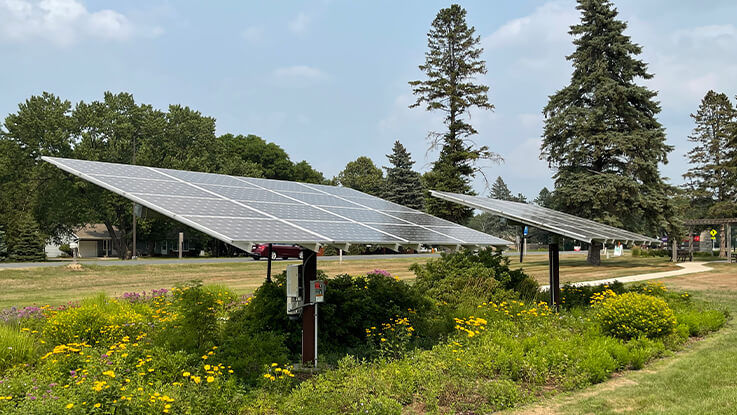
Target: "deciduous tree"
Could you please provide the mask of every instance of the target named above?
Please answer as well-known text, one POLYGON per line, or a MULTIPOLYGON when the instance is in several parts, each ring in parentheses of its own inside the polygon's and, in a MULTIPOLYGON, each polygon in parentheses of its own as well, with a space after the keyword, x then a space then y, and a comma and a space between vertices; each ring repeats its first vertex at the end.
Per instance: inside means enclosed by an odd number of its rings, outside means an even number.
POLYGON ((384 188, 384 179, 382 170, 377 167, 370 158, 362 156, 348 163, 343 171, 339 173, 338 180, 341 185, 347 187, 376 196, 381 196, 384 188))

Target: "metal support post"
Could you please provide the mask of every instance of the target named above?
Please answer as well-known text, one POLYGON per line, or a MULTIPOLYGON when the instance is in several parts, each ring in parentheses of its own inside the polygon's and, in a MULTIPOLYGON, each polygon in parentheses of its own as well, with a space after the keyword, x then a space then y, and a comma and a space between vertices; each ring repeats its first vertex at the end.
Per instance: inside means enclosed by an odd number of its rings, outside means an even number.
POLYGON ((341 249, 339 249, 339 264, 342 264, 343 258, 343 250, 341 249))
POLYGON ((688 237, 689 241, 689 255, 690 261, 693 261, 693 232, 692 228, 689 227, 688 237))
POLYGON ((137 227, 136 206, 135 202, 134 204, 133 202, 132 214, 133 212, 132 225, 132 248, 131 259, 136 259, 137 257, 136 251, 137 251, 136 245, 137 239, 136 231, 137 227))
POLYGON ((183 255, 182 251, 183 249, 184 232, 180 232, 179 234, 178 249, 179 259, 182 259, 183 255))
POLYGON ((272 270, 272 243, 268 243, 268 249, 267 270, 267 276, 266 281, 268 282, 272 282, 271 276, 272 270))
POLYGON ((317 368, 318 364, 318 305, 316 302, 314 305, 314 367, 317 368))
POLYGON ((731 224, 727 224, 726 227, 726 235, 727 237, 726 242, 726 246, 728 263, 732 263, 732 229, 731 224))
POLYGON ((560 294, 559 271, 559 245, 556 237, 549 245, 549 278, 550 302, 552 308, 557 309, 560 303, 560 294))
MULTIPOLYGON (((302 319, 302 363, 306 366, 309 362, 314 362, 316 353, 316 313, 314 305, 306 305, 303 310, 302 319)), ((310 298, 310 293, 311 281, 316 280, 317 274, 317 257, 316 252, 307 249, 303 249, 303 256, 302 283, 303 291, 302 295, 306 304, 310 298)))

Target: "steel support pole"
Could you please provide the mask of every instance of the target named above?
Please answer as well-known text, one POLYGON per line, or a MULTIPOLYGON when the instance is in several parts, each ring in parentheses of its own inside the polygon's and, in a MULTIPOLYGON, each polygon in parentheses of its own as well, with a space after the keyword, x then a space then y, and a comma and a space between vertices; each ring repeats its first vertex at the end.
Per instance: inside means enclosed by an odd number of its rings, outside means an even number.
POLYGON ((179 259, 182 259, 183 255, 183 247, 184 233, 182 232, 179 233, 178 248, 178 255, 179 259))
POLYGON ((272 243, 268 243, 268 249, 267 270, 267 276, 266 281, 268 282, 272 282, 271 276, 272 270, 272 243))
POLYGON ((550 299, 551 307, 555 309, 559 306, 560 302, 559 266, 559 246, 557 240, 555 242, 549 244, 549 281, 550 299))
POLYGON ((693 232, 692 228, 689 227, 688 237, 689 239, 689 256, 691 263, 693 260, 693 232))
MULTIPOLYGON (((314 362, 316 350, 316 340, 315 331, 316 317, 314 305, 308 305, 303 308, 302 319, 302 362, 306 367, 310 362, 314 362)), ((302 282, 303 292, 302 294, 305 304, 309 302, 310 298, 310 293, 311 281, 316 280, 317 274, 317 256, 316 252, 304 248, 303 253, 302 282)))
POLYGON ((726 227, 726 236, 727 238, 726 243, 727 255, 728 263, 732 263, 732 228, 731 224, 727 224, 726 227))
POLYGON ((672 245, 672 251, 673 249, 672 256, 672 262, 677 263, 678 261, 677 252, 678 244, 675 236, 673 236, 672 245))

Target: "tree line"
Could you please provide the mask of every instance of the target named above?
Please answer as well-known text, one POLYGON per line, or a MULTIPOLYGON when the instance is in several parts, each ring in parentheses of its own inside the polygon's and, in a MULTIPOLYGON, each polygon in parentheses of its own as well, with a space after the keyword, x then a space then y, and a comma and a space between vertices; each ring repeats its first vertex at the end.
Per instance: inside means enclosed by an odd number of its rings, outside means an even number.
MULTIPOLYGON (((41 155, 130 163, 135 150, 137 164, 199 171, 320 183, 340 184, 500 236, 508 236, 513 229, 487 214, 475 217, 471 208, 430 197, 428 189, 475 195, 471 182, 483 172, 480 161, 504 162, 471 123, 470 111, 493 111, 489 87, 481 81, 487 70, 479 37, 467 20, 466 10, 455 4, 438 12, 428 32, 424 64, 417 66, 424 78, 408 82, 416 100, 410 107, 444 114, 444 131, 428 131, 427 138, 431 150, 438 150, 438 156, 424 175, 413 169, 414 160, 398 140, 387 157, 391 166, 380 168, 367 156, 349 162, 338 176, 329 181, 305 161, 294 163, 279 146, 252 135, 215 135, 215 120, 187 107, 172 105, 165 112, 136 102, 131 95, 106 93, 102 101, 73 104, 47 93, 20 104, 18 112, 7 117, 0 133, 0 233, 1 249, 10 250, 21 228, 27 233, 57 237, 80 223, 104 223, 127 236, 131 219, 129 202, 87 183, 75 180, 40 161, 41 155)), ((692 117, 696 125, 689 138, 696 146, 686 155, 691 167, 685 175, 686 186, 672 186, 660 173, 659 164, 666 164, 674 148, 666 143, 665 129, 656 118, 661 109, 655 92, 638 83, 654 76, 639 57, 643 48, 631 40, 614 4, 608 0, 577 0, 580 21, 569 29, 575 49, 566 59, 573 65, 569 83, 549 97, 545 107, 540 156, 553 169, 554 189, 542 189, 534 203, 643 234, 683 236, 682 217, 737 216, 737 113, 726 94, 709 91, 692 117)), ((522 194, 514 196, 500 177, 489 187, 491 198, 527 202, 522 194)), ((588 260, 598 264, 599 246, 593 244, 588 260)), ((143 232, 153 231, 156 225, 143 223, 143 232)), ((117 242, 125 250, 126 238, 120 237, 117 242)))

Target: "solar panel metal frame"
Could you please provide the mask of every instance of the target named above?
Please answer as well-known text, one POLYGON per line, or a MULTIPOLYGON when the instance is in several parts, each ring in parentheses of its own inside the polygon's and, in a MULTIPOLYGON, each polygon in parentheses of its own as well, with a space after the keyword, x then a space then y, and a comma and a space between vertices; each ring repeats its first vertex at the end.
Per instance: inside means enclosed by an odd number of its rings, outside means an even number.
POLYGON ((572 215, 535 205, 517 202, 431 190, 430 192, 433 197, 457 203, 491 213, 508 219, 562 236, 589 243, 596 242, 613 242, 653 244, 659 244, 660 240, 635 233, 572 215), (564 229, 570 227, 576 230, 564 229), (529 214, 525 212, 534 212, 529 214))
POLYGON ((350 189, 330 186, 266 179, 261 179, 131 165, 49 157, 43 156, 43 160, 63 170, 204 233, 230 244, 246 250, 256 243, 267 242, 296 244, 314 250, 323 245, 332 245, 345 248, 352 244, 368 244, 398 248, 404 246, 417 247, 428 242, 408 239, 380 230, 383 225, 357 221, 328 210, 324 207, 301 200, 300 193, 304 193, 305 200, 318 194, 341 201, 341 207, 345 205, 391 217, 399 223, 416 227, 441 236, 433 245, 454 247, 509 246, 511 242, 458 225, 454 227, 474 234, 473 241, 468 241, 445 234, 436 229, 395 216, 396 213, 411 212, 431 216, 402 206, 398 211, 388 211, 370 207, 361 203, 375 204, 380 201, 393 208, 391 202, 350 189), (303 235, 310 234, 311 238, 301 236, 293 239, 269 240, 258 238, 235 239, 198 222, 197 218, 229 218, 223 214, 197 215, 176 213, 145 198, 147 197, 185 197, 177 194, 126 191, 106 181, 105 177, 122 183, 119 179, 145 180, 154 182, 186 184, 197 195, 204 193, 209 196, 187 196, 193 199, 226 201, 254 213, 253 217, 231 217, 239 220, 278 221, 303 235), (235 199, 217 191, 221 187, 234 187, 273 194, 278 199, 286 198, 290 204, 301 205, 316 209, 335 220, 319 220, 310 222, 341 223, 359 225, 368 232, 379 233, 387 237, 374 240, 360 239, 334 240, 319 233, 319 229, 310 229, 300 225, 300 220, 282 218, 252 206, 248 203, 277 203, 252 200, 235 199), (212 175, 213 182, 228 182, 237 186, 210 183, 204 175, 212 175), (116 174, 105 174, 105 165, 112 167, 116 174), (189 181, 182 177, 200 177, 196 180, 189 181), (132 174, 125 176, 121 175, 127 170, 132 174), (150 178, 141 172, 152 173, 150 178))

